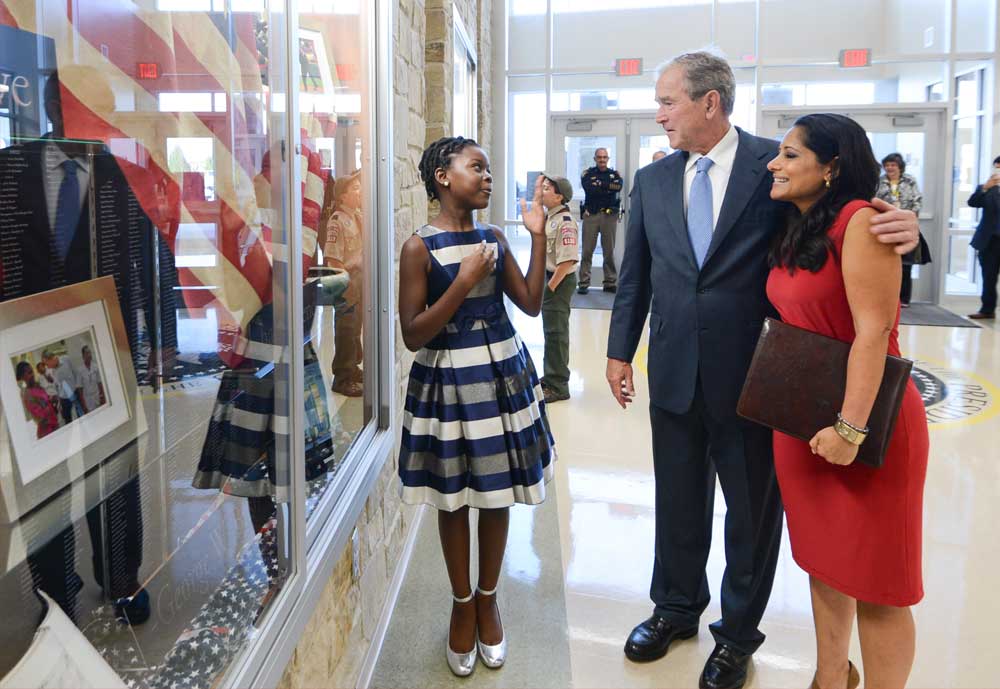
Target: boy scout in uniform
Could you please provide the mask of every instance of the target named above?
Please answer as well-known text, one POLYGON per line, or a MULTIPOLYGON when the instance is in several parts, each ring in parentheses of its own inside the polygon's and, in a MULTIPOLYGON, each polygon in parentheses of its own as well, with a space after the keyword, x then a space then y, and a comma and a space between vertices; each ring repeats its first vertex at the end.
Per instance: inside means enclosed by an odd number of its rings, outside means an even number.
POLYGON ((569 398, 569 322, 571 298, 577 281, 575 271, 579 250, 578 229, 567 205, 573 194, 573 187, 567 179, 543 173, 542 192, 542 204, 547 209, 546 230, 546 272, 547 282, 542 305, 544 340, 544 376, 542 381, 545 403, 551 403, 569 398))
POLYGON ((362 337, 364 299, 363 284, 364 225, 361 210, 361 186, 360 171, 335 180, 333 210, 325 225, 324 255, 328 266, 347 270, 351 280, 340 302, 335 307, 335 327, 334 331, 335 351, 332 367, 333 371, 332 391, 351 397, 363 396, 363 373, 361 367, 363 358, 362 337))

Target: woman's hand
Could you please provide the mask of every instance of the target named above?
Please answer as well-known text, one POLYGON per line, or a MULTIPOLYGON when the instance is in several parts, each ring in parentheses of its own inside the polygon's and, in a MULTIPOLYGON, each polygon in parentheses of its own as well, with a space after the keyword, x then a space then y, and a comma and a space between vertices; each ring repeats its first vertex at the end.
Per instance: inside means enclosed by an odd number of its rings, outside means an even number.
POLYGON ((491 274, 495 268, 496 262, 493 246, 484 240, 472 253, 462 259, 456 281, 463 284, 470 289, 491 274))
POLYGON ((858 454, 859 446, 850 443, 840 437, 832 426, 820 430, 809 442, 813 453, 821 457, 831 464, 846 466, 854 462, 858 454))
POLYGON ((541 202, 542 194, 542 175, 538 175, 535 186, 533 198, 531 204, 530 211, 525 200, 521 198, 520 203, 522 218, 525 226, 532 235, 545 237, 545 210, 541 202))

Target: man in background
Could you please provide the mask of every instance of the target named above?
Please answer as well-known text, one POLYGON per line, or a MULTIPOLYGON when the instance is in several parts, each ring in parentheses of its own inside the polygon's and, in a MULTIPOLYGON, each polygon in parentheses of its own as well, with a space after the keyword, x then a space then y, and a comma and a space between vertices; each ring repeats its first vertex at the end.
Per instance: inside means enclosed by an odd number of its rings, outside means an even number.
POLYGON ((105 404, 106 397, 100 373, 93 361, 93 357, 89 346, 82 346, 81 354, 83 359, 83 367, 77 372, 77 386, 76 393, 85 415, 105 404))
POLYGON ((970 244, 977 251, 982 273, 983 284, 982 288, 981 307, 978 312, 968 315, 972 319, 994 319, 997 301, 997 281, 1000 274, 1000 156, 993 161, 992 175, 984 184, 978 186, 967 202, 969 206, 983 210, 979 224, 970 244))
POLYGON ((617 273, 614 256, 614 251, 620 207, 620 195, 623 185, 621 175, 609 166, 610 159, 608 149, 599 147, 594 154, 595 166, 587 169, 582 175, 581 182, 585 195, 581 210, 583 221, 583 252, 579 276, 578 293, 586 294, 590 286, 592 258, 600 235, 603 258, 603 288, 605 292, 615 293, 617 283, 617 273))

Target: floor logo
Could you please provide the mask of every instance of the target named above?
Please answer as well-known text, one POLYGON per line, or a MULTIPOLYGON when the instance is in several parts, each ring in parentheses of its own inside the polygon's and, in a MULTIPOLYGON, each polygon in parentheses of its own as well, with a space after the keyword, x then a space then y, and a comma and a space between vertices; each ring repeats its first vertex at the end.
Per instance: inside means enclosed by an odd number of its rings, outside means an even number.
POLYGON ((968 375, 935 365, 925 361, 916 360, 912 370, 911 377, 919 390, 926 409, 928 422, 934 424, 943 424, 960 422, 983 416, 985 413, 995 411, 994 389, 987 383, 974 379, 968 375))

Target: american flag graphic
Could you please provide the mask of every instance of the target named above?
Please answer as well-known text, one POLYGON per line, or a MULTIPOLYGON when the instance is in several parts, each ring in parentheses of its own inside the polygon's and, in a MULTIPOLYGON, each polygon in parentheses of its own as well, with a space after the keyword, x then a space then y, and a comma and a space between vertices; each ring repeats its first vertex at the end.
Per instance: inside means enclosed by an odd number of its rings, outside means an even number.
MULTIPOLYGON (((272 204, 271 167, 281 159, 280 132, 268 132, 267 113, 271 97, 266 81, 266 27, 259 12, 159 12, 151 0, 138 4, 125 0, 64 1, 0 0, 0 23, 54 40, 66 138, 103 141, 114 153, 138 200, 176 255, 179 226, 207 230, 195 241, 216 256, 211 265, 188 265, 177 269, 185 305, 193 309, 214 309, 219 323, 218 354, 230 366, 238 364, 247 345, 243 330, 252 317, 272 299, 272 266, 274 259, 285 260, 281 245, 271 244, 272 228, 282 221, 280 204, 272 204), (178 137, 209 139, 213 142, 215 200, 189 199, 185 193, 185 177, 192 174, 169 169, 167 140, 178 137), (226 105, 211 112, 165 112, 160 110, 159 93, 212 93, 216 102, 223 93, 226 105), (158 65, 156 80, 140 79, 140 62, 158 65), (121 94, 132 94, 133 103, 122 102, 121 94)), ((303 273, 313 261, 326 179, 313 139, 333 136, 337 115, 308 113, 300 118, 302 146, 297 156, 302 175, 303 273)))

